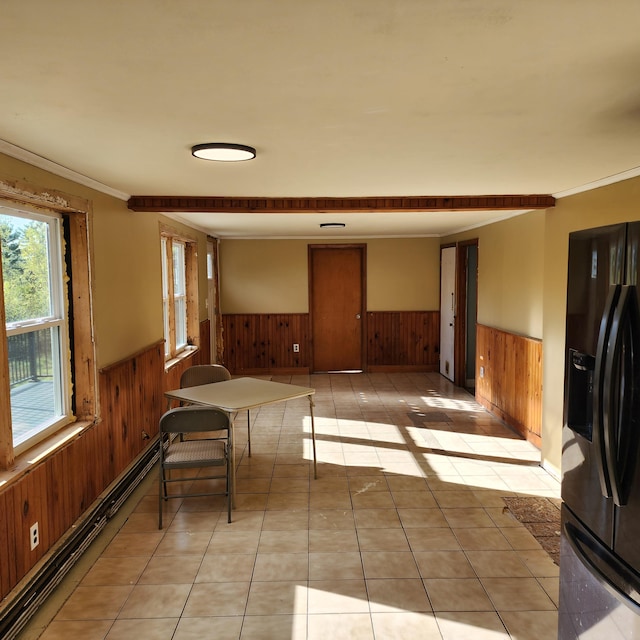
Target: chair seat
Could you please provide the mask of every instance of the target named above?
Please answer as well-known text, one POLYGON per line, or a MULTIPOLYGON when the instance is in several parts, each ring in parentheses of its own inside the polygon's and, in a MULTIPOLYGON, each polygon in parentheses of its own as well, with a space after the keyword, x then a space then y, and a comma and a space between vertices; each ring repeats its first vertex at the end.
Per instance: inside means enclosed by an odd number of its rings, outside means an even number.
POLYGON ((164 460, 165 468, 175 464, 182 466, 188 465, 199 466, 222 464, 225 462, 225 446, 224 442, 213 440, 191 440, 171 444, 167 449, 165 453, 164 460))

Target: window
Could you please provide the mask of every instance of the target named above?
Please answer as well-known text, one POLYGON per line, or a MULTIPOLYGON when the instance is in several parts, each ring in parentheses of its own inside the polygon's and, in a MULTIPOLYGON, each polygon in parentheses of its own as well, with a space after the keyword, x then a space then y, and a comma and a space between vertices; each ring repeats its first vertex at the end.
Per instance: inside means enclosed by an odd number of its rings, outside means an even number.
POLYGON ((68 334, 66 276, 63 259, 62 220, 60 216, 39 214, 0 207, 0 230, 2 253, 2 271, 9 370, 11 417, 14 453, 18 453, 41 439, 71 419, 70 364, 68 334))
POLYGON ((169 360, 175 358, 197 342, 198 328, 196 243, 188 240, 165 233, 161 236, 162 256, 162 273, 163 311, 165 346, 165 359, 169 360))

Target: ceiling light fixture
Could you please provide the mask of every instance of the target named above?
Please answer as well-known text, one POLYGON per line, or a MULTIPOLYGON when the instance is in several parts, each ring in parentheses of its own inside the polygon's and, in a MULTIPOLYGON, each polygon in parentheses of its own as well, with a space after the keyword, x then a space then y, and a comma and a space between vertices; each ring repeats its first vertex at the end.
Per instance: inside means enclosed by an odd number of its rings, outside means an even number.
POLYGON ((347 225, 344 223, 337 222, 333 222, 331 223, 320 223, 320 228, 343 228, 347 225))
POLYGON ((234 162, 250 160, 256 157, 256 152, 255 148, 245 145, 229 143, 205 143, 193 146, 191 150, 193 156, 201 159, 208 160, 226 162, 234 162))

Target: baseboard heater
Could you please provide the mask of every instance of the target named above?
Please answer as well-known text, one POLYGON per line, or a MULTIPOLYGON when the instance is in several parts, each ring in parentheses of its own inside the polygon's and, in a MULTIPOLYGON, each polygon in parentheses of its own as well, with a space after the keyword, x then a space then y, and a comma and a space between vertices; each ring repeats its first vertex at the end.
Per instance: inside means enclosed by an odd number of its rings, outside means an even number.
POLYGON ((84 515, 68 535, 43 559, 41 568, 32 576, 25 580, 25 584, 16 588, 16 595, 10 595, 6 604, 0 606, 0 637, 4 640, 14 640, 51 593, 58 585, 126 500, 142 481, 158 460, 158 444, 153 444, 110 486, 91 510, 84 515))

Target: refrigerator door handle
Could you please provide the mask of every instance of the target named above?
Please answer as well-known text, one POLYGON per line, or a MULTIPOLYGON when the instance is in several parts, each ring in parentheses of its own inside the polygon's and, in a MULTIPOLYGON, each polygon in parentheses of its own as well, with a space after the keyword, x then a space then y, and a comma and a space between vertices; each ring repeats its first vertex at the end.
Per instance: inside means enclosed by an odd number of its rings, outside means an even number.
POLYGON ((610 477, 605 453, 604 436, 604 400, 603 396, 604 390, 606 357, 613 316, 621 291, 621 285, 612 285, 609 290, 600 326, 596 352, 596 359, 594 375, 593 404, 593 443, 597 464, 598 474, 602 495, 607 498, 612 496, 610 477))
POLYGON ((633 420, 638 411, 638 399, 636 370, 638 366, 638 350, 639 346, 636 309, 632 307, 636 299, 634 286, 623 286, 613 317, 606 355, 604 375, 606 383, 603 390, 603 430, 605 454, 613 501, 616 506, 625 506, 629 500, 630 479, 633 474, 638 448, 638 439, 633 420))
POLYGON ((563 528, 566 539, 577 556, 593 577, 617 599, 629 607, 638 614, 640 614, 640 583, 637 577, 609 551, 603 548, 587 534, 570 522, 565 520, 563 528), (609 576, 615 576, 615 580, 609 576))

